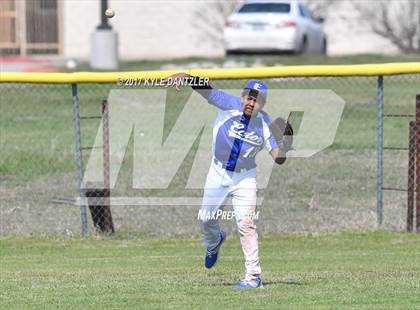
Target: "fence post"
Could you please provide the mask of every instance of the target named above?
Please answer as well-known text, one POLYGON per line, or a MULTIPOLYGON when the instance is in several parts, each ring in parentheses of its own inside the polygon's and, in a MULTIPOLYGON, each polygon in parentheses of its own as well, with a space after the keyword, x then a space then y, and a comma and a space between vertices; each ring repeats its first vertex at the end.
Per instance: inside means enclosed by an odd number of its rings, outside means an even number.
POLYGON ((415 183, 416 183, 415 188, 416 194, 415 192, 416 218, 416 226, 415 231, 420 233, 420 94, 416 94, 416 120, 414 129, 415 141, 415 183))
POLYGON ((82 229, 82 237, 86 237, 88 232, 87 223, 87 215, 86 204, 84 203, 83 180, 83 167, 81 147, 81 140, 80 119, 79 104, 78 91, 77 84, 72 84, 72 90, 73 112, 73 120, 75 135, 75 153, 77 169, 78 182, 78 186, 80 198, 78 200, 80 204, 81 223, 82 229))
POLYGON ((378 76, 377 89, 377 152, 377 164, 376 187, 376 202, 377 224, 379 228, 382 225, 383 219, 383 133, 384 111, 384 104, 383 81, 383 76, 378 76))
POLYGON ((110 202, 110 157, 109 134, 109 105, 107 100, 102 100, 102 117, 103 139, 103 172, 104 184, 103 191, 104 189, 103 205, 104 227, 105 232, 109 234, 114 233, 114 228, 111 211, 110 202))
POLYGON ((415 158, 416 154, 416 123, 413 121, 409 123, 409 145, 408 168, 408 176, 407 199, 407 229, 406 227, 407 232, 412 232, 413 228, 414 204, 414 198, 415 198, 414 194, 415 190, 414 188, 415 184, 416 166, 415 162, 416 162, 415 158))

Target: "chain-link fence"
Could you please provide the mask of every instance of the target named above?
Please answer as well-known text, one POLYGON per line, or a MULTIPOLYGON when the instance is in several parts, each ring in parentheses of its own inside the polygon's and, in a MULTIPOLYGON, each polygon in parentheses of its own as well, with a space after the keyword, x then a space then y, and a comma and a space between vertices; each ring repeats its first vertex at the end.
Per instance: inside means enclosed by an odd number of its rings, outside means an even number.
MULTIPOLYGON (((111 110, 119 91, 134 90, 110 84, 80 84, 76 85, 18 84, 1 84, 0 124, 1 128, 1 156, 0 167, 1 183, 0 234, 79 234, 94 231, 162 235, 198 235, 197 214, 203 191, 186 186, 191 175, 205 175, 202 170, 196 170, 194 165, 202 132, 190 145, 166 188, 141 188, 133 185, 133 175, 143 169, 135 165, 137 144, 134 134, 129 134, 115 184, 109 184, 109 149, 112 145, 113 132, 109 130, 109 103, 111 110), (94 151, 98 154, 97 163, 103 183, 91 184, 81 183, 78 165, 83 166, 82 173, 95 159, 94 151)), ((344 108, 333 144, 313 156, 305 158, 289 158, 284 165, 273 167, 267 185, 259 189, 258 196, 264 200, 258 207, 260 211, 258 225, 260 231, 266 233, 293 232, 316 232, 349 229, 376 229, 379 210, 383 229, 405 231, 407 216, 407 189, 409 122, 414 120, 415 97, 420 91, 420 74, 383 76, 383 86, 379 77, 311 77, 262 79, 268 84, 270 90, 292 90, 303 93, 309 90, 330 90, 345 101, 344 108)), ((166 94, 161 115, 164 125, 162 129, 163 143, 174 129, 192 90, 188 87, 179 92, 172 89, 159 88, 166 94)), ((216 80, 211 84, 230 93, 242 89, 247 80, 216 80)), ((303 112, 296 111, 291 114, 291 120, 297 135, 302 127, 303 112)), ((140 117, 127 98, 118 102, 116 106, 128 109, 130 118, 140 117)), ((156 155, 151 148, 141 149, 143 160, 154 162, 156 155)), ((236 228, 233 221, 222 221, 225 228, 232 231, 236 228)), ((267 105, 282 105, 282 100, 275 102, 269 97, 267 105)), ((140 137, 147 137, 147 133, 137 132, 140 137)), ((151 179, 158 176, 145 175, 151 179)), ((157 120, 150 119, 151 124, 157 120)))
POLYGON ((409 126, 409 143, 408 150, 409 154, 408 159, 407 206, 407 232, 411 232, 413 231, 420 232, 420 155, 420 95, 419 93, 416 97, 416 104, 415 121, 410 121, 409 126))

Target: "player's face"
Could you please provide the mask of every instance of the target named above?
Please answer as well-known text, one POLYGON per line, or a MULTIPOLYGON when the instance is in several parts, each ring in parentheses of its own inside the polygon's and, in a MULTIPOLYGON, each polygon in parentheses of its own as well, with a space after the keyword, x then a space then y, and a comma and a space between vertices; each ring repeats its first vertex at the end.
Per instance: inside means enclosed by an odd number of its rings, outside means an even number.
POLYGON ((263 103, 254 96, 252 95, 246 95, 242 97, 243 110, 244 114, 250 117, 257 114, 262 108, 263 107, 263 103))

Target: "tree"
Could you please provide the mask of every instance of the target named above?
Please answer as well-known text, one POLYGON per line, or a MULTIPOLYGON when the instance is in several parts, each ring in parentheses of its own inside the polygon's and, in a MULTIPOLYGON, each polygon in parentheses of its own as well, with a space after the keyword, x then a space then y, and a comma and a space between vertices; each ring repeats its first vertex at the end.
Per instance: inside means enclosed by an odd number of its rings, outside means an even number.
POLYGON ((215 0, 213 1, 203 1, 197 8, 194 13, 193 23, 192 21, 193 26, 198 28, 202 31, 202 36, 205 40, 210 41, 213 45, 218 47, 223 46, 223 31, 225 23, 227 16, 231 14, 236 6, 241 0, 215 0))
POLYGON ((310 10, 313 14, 314 17, 326 17, 329 7, 333 5, 335 3, 337 3, 337 0, 304 0, 303 2, 310 10))
POLYGON ((373 32, 388 40, 402 52, 412 53, 420 51, 420 0, 376 0, 376 1, 354 2, 354 6, 364 20, 368 22, 373 32))

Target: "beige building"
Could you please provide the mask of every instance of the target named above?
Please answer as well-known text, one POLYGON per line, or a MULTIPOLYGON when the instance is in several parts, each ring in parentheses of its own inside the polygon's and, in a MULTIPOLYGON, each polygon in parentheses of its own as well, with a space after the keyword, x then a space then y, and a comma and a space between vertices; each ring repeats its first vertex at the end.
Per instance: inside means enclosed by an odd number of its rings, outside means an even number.
MULTIPOLYGON (((91 34, 100 23, 100 0, 0 0, 0 48, 2 55, 10 54, 17 55, 50 54, 83 60, 89 59, 91 34)), ((205 3, 209 6, 210 1, 179 0, 163 1, 109 0, 109 6, 115 10, 115 17, 110 19, 110 23, 119 36, 119 53, 121 59, 147 59, 174 58, 194 56, 220 56, 224 53, 222 44, 216 41, 208 40, 201 28, 197 26, 197 11, 202 10, 205 3)), ((368 24, 362 20, 352 6, 349 0, 334 4, 334 8, 329 11, 325 25, 329 42, 328 51, 330 55, 362 53, 393 53, 398 51, 390 43, 371 32, 368 24)))

